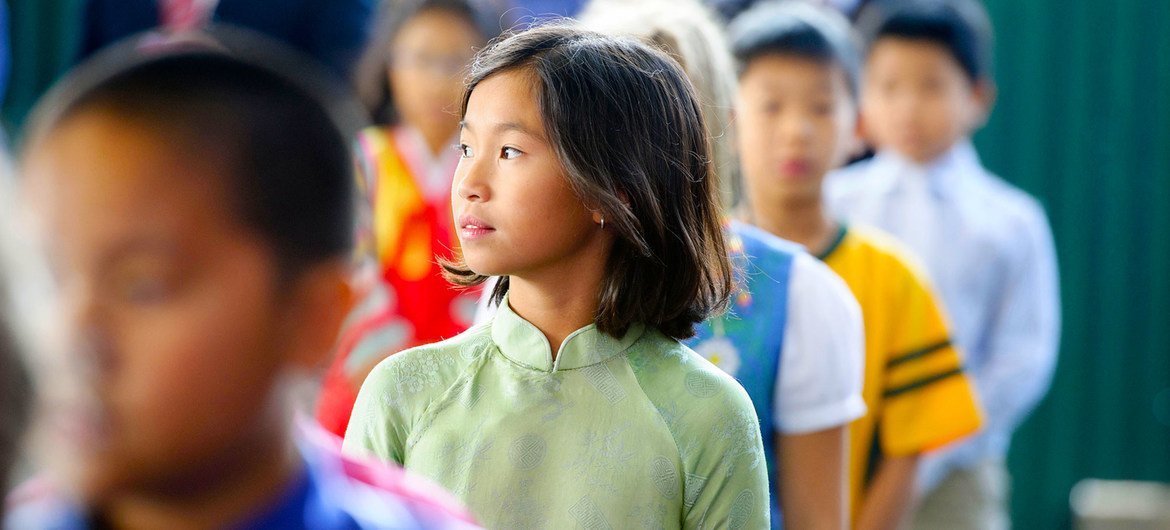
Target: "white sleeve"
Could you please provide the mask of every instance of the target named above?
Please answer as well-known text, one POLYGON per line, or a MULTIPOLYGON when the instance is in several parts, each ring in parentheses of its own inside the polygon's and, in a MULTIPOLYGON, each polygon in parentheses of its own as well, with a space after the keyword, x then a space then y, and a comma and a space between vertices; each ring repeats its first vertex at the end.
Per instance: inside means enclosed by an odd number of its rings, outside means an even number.
POLYGON ((808 254, 799 254, 794 259, 790 276, 787 319, 775 392, 774 419, 777 430, 784 434, 802 434, 844 425, 863 415, 866 409, 862 395, 864 356, 864 339, 860 307, 844 281, 820 261, 808 254))

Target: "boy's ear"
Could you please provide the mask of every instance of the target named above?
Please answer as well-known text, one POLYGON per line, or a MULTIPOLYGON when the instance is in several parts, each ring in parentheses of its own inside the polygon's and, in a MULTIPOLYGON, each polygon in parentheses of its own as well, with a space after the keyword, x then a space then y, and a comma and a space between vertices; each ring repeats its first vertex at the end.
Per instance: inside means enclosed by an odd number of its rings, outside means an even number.
POLYGON ((352 266, 347 259, 337 259, 316 266, 303 273, 293 286, 294 292, 287 299, 289 303, 287 327, 289 338, 289 363, 294 370, 314 372, 326 367, 334 352, 342 324, 355 303, 355 290, 352 266))
POLYGON ((987 79, 976 81, 972 88, 972 96, 974 100, 976 111, 972 119, 971 129, 975 130, 983 127, 986 123, 994 106, 997 96, 997 88, 993 80, 987 79))
POLYGON ((858 110, 855 116, 855 123, 853 131, 849 138, 849 144, 847 147, 847 153, 850 160, 854 159, 860 156, 864 153, 869 142, 866 136, 863 114, 858 110))

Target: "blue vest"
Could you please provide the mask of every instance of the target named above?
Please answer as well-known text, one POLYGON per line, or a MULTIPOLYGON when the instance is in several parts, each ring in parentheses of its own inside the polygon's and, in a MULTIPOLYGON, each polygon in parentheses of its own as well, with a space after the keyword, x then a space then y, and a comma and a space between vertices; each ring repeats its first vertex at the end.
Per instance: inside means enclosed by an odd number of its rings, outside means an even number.
POLYGON ((776 485, 775 394, 786 323, 790 273, 794 257, 803 250, 798 245, 788 242, 750 225, 733 222, 727 233, 729 249, 735 272, 736 285, 730 309, 726 315, 707 320, 696 328, 696 336, 686 341, 687 345, 737 379, 749 394, 756 411, 761 429, 769 478, 773 528, 782 528, 782 522, 776 485))

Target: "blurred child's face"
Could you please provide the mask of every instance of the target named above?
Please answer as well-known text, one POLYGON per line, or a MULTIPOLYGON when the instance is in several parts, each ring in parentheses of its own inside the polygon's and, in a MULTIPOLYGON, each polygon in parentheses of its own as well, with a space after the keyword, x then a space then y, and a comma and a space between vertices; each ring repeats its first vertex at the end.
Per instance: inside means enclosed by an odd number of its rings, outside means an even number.
POLYGON ((753 204, 792 204, 820 200, 823 177, 830 170, 843 163, 856 142, 854 131, 856 112, 843 70, 836 66, 790 55, 769 54, 752 59, 740 79, 736 115, 739 148, 748 197, 753 204))
POLYGON ((460 15, 440 9, 427 9, 405 21, 392 43, 391 64, 388 75, 395 106, 404 122, 420 130, 430 141, 433 136, 439 142, 446 142, 455 134, 458 124, 458 112, 463 90, 462 74, 472 58, 475 47, 481 44, 482 38, 474 26, 460 15))
POLYGON ((460 137, 463 156, 456 171, 452 197, 452 205, 464 257, 468 266, 479 274, 533 277, 595 250, 602 232, 595 223, 594 217, 572 190, 562 165, 548 140, 541 120, 536 83, 528 72, 512 70, 495 74, 481 81, 471 93, 460 137))
POLYGON ((49 434, 65 451, 54 456, 62 472, 92 503, 119 491, 172 492, 214 482, 216 473, 230 474, 264 447, 281 404, 274 389, 285 364, 289 326, 275 280, 278 271, 270 250, 241 226, 229 206, 222 161, 215 156, 187 156, 155 132, 103 110, 90 110, 64 122, 29 152, 25 166, 30 204, 45 239, 60 286, 68 352, 55 373, 46 374, 49 434), (224 465, 209 471, 209 461, 224 465))
POLYGON ((942 46, 931 42, 887 37, 877 40, 868 57, 862 92, 862 113, 865 132, 869 140, 878 148, 891 149, 919 163, 927 163, 946 152, 953 144, 970 133, 979 125, 986 110, 981 86, 973 85, 955 58, 942 46))

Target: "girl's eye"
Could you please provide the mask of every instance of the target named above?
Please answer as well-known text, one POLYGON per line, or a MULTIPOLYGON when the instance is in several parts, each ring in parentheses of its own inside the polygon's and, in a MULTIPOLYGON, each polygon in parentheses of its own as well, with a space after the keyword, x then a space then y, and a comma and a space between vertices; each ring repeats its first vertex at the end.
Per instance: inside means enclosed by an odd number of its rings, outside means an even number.
POLYGON ((474 155, 471 147, 465 144, 458 144, 456 147, 460 154, 462 158, 470 158, 474 155))
POLYGON ((514 159, 521 155, 523 152, 513 147, 503 147, 501 150, 501 158, 508 160, 514 159))

